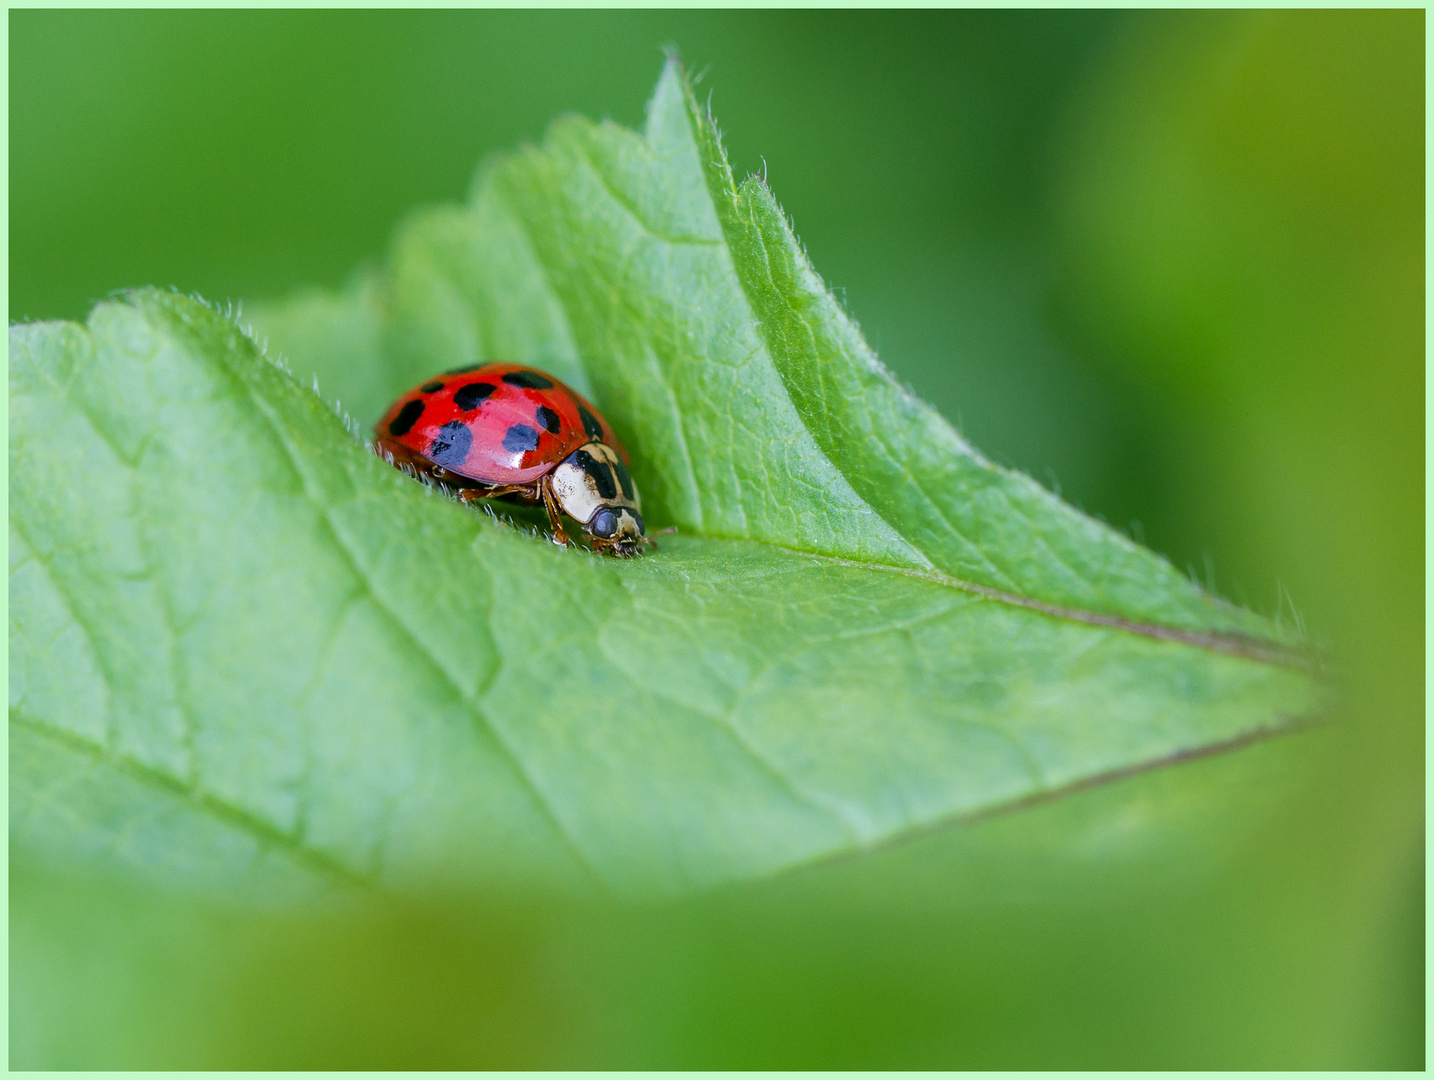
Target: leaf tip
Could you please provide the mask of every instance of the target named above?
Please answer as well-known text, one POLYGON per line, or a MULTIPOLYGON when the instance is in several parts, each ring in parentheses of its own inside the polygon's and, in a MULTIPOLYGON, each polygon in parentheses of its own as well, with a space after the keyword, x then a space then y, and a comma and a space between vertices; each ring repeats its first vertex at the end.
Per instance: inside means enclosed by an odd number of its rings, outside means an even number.
POLYGON ((647 106, 648 126, 652 127, 656 119, 672 110, 681 110, 691 107, 692 92, 685 68, 675 45, 669 44, 664 46, 665 60, 663 68, 647 106))

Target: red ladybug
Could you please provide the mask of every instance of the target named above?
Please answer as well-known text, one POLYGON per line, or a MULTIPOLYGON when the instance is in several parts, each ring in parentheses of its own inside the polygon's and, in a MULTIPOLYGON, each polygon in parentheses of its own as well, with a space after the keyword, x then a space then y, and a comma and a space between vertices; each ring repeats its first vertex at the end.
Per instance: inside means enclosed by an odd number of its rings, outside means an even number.
POLYGON ((560 510, 582 525, 597 551, 628 558, 653 541, 646 537, 637 490, 625 465, 628 455, 601 414, 580 395, 547 373, 519 364, 491 363, 444 372, 396 399, 375 427, 375 449, 399 467, 405 466, 452 487, 463 502, 499 497, 543 504, 552 524, 555 544, 573 544, 561 524, 560 510))

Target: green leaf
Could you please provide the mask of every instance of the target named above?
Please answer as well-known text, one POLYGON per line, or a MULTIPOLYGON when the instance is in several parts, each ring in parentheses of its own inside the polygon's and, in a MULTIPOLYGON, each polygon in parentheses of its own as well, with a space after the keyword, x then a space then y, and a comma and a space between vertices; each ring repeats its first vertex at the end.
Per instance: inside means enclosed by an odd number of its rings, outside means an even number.
POLYGON ((423 213, 403 229, 388 263, 337 297, 313 294, 257 318, 259 329, 369 420, 400 390, 434 371, 502 356, 541 365, 592 395, 629 444, 650 524, 679 526, 657 554, 625 564, 566 550, 432 493, 374 458, 321 399, 268 360, 230 317, 178 295, 145 290, 97 307, 86 325, 46 324, 11 329, 11 830, 22 848, 126 866, 196 888, 275 901, 353 885, 542 880, 672 894, 760 876, 1279 733, 1312 714, 1321 699, 1287 632, 1205 595, 1164 561, 1065 505, 1024 476, 991 466, 886 373, 812 271, 765 186, 734 183, 714 132, 674 62, 662 76, 642 135, 573 118, 556 122, 544 144, 487 166, 468 206, 423 213))

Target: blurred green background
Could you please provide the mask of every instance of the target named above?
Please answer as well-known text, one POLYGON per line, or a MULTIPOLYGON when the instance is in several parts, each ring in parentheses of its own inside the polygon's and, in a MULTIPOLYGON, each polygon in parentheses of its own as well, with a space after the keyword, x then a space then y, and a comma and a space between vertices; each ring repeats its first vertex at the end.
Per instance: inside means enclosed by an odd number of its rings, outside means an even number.
MULTIPOLYGON (((116 287, 169 284, 216 299, 268 300, 304 284, 334 285, 381 252, 397 219, 416 205, 460 199, 481 156, 537 137, 564 110, 637 125, 668 42, 701 77, 739 173, 764 170, 812 256, 889 366, 996 460, 1019 467, 1257 611, 1303 620, 1328 649, 1348 689, 1337 748, 1314 767, 1315 782, 1221 863, 1223 875, 1152 901, 1147 878, 1179 873, 1158 859, 1071 884, 1054 872, 943 908, 944 884, 912 887, 922 902, 854 952, 829 947, 874 933, 862 886, 802 885, 754 904, 827 917, 754 920, 743 938, 736 908, 691 917, 708 929, 684 935, 674 914, 638 946, 622 919, 586 914, 557 935, 465 937, 472 920, 447 908, 335 928, 219 924, 118 889, 104 910, 77 909, 69 879, 17 868, 12 897, 12 1034, 36 1061, 91 1062, 43 1017, 96 1017, 138 968, 165 986, 148 1014, 86 1028, 113 1061, 183 1063, 597 1063, 553 1047, 603 1047, 602 1063, 1414 1067, 1423 1066, 1423 12, 32 12, 10 13, 10 320, 77 316, 116 287), (278 970, 312 975, 278 995, 289 1031, 258 1004, 274 972, 236 976, 235 941, 270 941, 278 970), (418 988, 388 1027, 364 1019, 406 978, 418 988), (306 1025, 295 1019, 316 1000, 347 1000, 306 1025), (214 1030, 208 1007, 221 999, 238 1019, 214 1030), (488 1004, 455 1004, 475 977, 488 1004)), ((908 852, 851 874, 905 880, 922 856, 908 852)), ((956 876, 985 873, 977 855, 933 852, 916 849, 956 876)), ((494 926, 529 925, 509 912, 484 909, 494 926)))
MULTIPOLYGON (((415 205, 462 198, 480 157, 541 136, 548 121, 567 110, 639 125, 667 43, 678 45, 724 129, 737 173, 765 170, 820 271, 841 294, 888 365, 996 459, 1019 466, 1121 528, 1140 521, 1149 540, 1183 566, 1228 565, 1217 536, 1172 517, 1159 475, 1159 437, 1142 422, 1142 405, 1059 315, 1064 142, 1100 103, 1080 101, 1132 24, 1128 15, 1076 13, 792 13, 393 12, 100 13, 17 13, 11 20, 11 320, 79 316, 111 289, 139 284, 173 285, 215 299, 270 298, 307 283, 336 285, 361 261, 379 256, 398 218, 415 205)), ((1273 573, 1243 568, 1228 580, 1269 610, 1275 606, 1273 573)))

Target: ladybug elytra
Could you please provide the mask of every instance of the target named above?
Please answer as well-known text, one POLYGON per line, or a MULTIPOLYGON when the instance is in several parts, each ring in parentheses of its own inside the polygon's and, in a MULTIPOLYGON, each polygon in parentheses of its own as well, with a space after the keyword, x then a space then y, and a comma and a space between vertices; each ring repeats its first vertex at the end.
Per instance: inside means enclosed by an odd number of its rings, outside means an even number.
POLYGON ((602 415, 583 397, 552 376, 526 365, 490 363, 446 372, 423 383, 396 399, 375 427, 375 449, 399 467, 406 467, 451 487, 462 502, 499 498, 544 505, 552 525, 555 544, 573 545, 560 520, 564 513, 580 524, 597 552, 631 558, 644 544, 656 546, 646 535, 637 490, 626 467, 627 453, 602 415))

